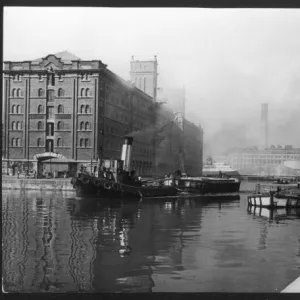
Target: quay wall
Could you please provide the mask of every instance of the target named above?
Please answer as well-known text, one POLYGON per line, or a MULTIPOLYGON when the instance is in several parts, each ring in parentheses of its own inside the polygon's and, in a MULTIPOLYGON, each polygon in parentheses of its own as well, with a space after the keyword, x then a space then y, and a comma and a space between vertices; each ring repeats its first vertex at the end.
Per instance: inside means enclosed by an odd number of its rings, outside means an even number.
POLYGON ((70 182, 72 178, 64 179, 37 179, 19 178, 21 179, 15 178, 3 178, 2 176, 2 189, 17 189, 38 190, 43 190, 64 191, 75 191, 75 190, 70 182))

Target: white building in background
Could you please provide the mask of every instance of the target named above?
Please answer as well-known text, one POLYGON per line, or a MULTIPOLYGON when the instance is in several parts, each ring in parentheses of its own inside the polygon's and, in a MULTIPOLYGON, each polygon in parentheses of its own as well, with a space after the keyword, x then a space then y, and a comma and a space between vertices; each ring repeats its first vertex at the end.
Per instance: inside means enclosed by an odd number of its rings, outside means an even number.
POLYGON ((277 147, 273 146, 263 150, 260 150, 256 147, 232 150, 227 156, 227 160, 231 167, 238 170, 242 174, 244 173, 248 175, 247 172, 252 172, 262 174, 278 175, 278 172, 288 171, 288 169, 294 170, 289 165, 284 162, 291 161, 300 161, 300 148, 294 148, 290 145, 278 145, 277 147))

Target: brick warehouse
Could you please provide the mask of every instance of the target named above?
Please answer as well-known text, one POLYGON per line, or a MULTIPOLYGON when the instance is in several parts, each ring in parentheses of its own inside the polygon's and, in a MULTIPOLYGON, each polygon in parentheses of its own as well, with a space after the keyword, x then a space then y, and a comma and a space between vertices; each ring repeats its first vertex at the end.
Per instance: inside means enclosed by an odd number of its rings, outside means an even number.
MULTIPOLYGON (((124 135, 144 129, 154 124, 167 124, 172 116, 157 117, 157 100, 144 92, 107 69, 107 65, 98 60, 84 61, 66 51, 32 61, 14 62, 4 62, 3 145, 3 167, 13 167, 32 163, 39 174, 49 170, 59 172, 68 171, 72 174, 82 165, 94 171, 101 154, 105 164, 109 164, 110 159, 120 159, 124 135)), ((141 174, 160 173, 157 167, 158 163, 155 154, 157 145, 149 140, 136 138, 134 142, 132 167, 141 174)))

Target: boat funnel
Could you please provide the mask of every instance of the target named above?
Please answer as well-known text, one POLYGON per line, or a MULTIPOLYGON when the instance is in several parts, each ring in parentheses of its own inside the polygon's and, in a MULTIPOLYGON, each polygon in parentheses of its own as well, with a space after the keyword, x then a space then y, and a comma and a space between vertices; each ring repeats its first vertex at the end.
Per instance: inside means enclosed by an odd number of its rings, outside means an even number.
POLYGON ((121 160, 124 161, 123 170, 126 171, 130 172, 131 160, 132 152, 132 148, 133 138, 131 137, 125 137, 124 139, 124 143, 122 149, 121 160))

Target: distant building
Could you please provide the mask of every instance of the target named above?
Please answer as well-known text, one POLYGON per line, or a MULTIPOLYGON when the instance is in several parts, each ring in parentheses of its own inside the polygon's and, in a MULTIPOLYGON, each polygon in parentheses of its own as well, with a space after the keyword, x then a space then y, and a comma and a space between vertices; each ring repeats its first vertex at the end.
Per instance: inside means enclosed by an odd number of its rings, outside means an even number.
POLYGON ((229 152, 227 156, 228 163, 230 164, 232 168, 239 170, 245 170, 245 172, 252 169, 261 170, 262 172, 267 171, 267 166, 270 170, 268 171, 270 172, 274 171, 277 166, 283 165, 285 161, 291 160, 295 160, 300 161, 300 148, 293 148, 289 145, 280 146, 280 145, 276 147, 272 146, 264 150, 260 150, 256 147, 241 149, 236 149, 229 152))
POLYGON ((130 65, 130 79, 133 84, 137 88, 150 96, 155 100, 156 100, 157 88, 157 79, 158 75, 157 70, 158 65, 156 55, 154 59, 155 60, 135 60, 133 56, 130 65))

